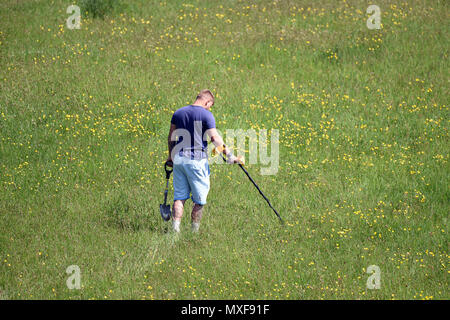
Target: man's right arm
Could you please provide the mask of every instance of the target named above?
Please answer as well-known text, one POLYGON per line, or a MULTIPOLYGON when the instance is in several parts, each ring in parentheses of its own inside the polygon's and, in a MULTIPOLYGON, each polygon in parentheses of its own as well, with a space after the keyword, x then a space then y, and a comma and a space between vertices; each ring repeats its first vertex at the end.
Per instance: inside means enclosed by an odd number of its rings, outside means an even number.
POLYGON ((234 156, 229 148, 225 146, 224 142, 222 138, 217 131, 216 128, 211 128, 206 131, 212 142, 218 150, 222 152, 227 158, 229 162, 234 163, 242 163, 243 165, 243 160, 239 158, 234 156))

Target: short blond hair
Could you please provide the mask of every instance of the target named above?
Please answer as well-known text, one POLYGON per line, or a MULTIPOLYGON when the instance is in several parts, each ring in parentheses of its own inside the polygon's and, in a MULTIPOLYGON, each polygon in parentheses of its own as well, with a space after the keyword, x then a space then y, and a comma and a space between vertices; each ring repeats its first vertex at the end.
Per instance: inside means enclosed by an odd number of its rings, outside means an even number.
POLYGON ((199 100, 212 100, 213 104, 214 104, 214 97, 211 91, 207 89, 202 89, 198 95, 197 95, 196 99, 199 100))

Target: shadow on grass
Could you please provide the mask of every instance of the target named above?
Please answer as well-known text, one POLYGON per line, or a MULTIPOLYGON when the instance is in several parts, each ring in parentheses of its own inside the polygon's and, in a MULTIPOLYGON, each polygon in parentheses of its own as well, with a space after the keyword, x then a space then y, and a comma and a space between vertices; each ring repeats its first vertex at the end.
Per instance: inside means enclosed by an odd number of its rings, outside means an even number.
POLYGON ((118 0, 81 0, 80 4, 82 9, 82 13, 86 13, 94 18, 104 19, 107 15, 120 13, 125 11, 127 7, 125 2, 118 0))
POLYGON ((159 208, 149 208, 148 204, 142 201, 130 198, 125 192, 121 192, 118 196, 114 197, 107 202, 105 206, 105 210, 107 218, 107 225, 120 230, 131 232, 135 232, 143 230, 152 231, 159 231, 165 233, 167 228, 161 228, 158 218, 159 218, 159 208))

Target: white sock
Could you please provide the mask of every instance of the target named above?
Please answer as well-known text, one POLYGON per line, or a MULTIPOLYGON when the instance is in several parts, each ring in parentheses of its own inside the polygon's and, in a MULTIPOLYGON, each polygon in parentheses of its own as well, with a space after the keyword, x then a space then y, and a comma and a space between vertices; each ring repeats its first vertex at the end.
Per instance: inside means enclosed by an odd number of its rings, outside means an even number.
POLYGON ((180 232, 180 222, 182 221, 178 220, 173 220, 173 228, 175 232, 180 232))
POLYGON ((200 223, 201 222, 192 222, 191 227, 192 232, 197 232, 199 231, 200 223))

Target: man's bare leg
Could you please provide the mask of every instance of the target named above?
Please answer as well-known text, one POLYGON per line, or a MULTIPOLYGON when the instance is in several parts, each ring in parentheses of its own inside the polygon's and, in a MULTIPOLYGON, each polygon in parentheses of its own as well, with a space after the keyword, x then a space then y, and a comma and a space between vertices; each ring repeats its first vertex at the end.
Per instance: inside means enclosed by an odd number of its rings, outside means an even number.
POLYGON ((192 211, 191 215, 192 227, 192 231, 194 232, 198 232, 202 215, 203 205, 195 204, 192 211))
POLYGON ((175 200, 173 206, 173 223, 172 221, 174 231, 179 232, 180 232, 180 225, 181 219, 183 215, 184 207, 185 200, 175 200))

